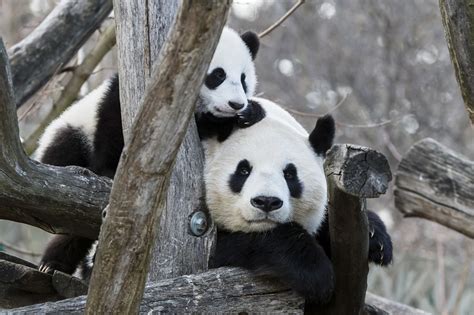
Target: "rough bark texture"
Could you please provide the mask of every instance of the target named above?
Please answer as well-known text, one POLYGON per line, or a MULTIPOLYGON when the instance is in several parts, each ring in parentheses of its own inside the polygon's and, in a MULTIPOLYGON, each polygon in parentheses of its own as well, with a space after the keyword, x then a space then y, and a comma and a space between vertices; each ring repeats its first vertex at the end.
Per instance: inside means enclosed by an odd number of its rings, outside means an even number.
POLYGON ((75 297, 87 293, 87 285, 80 280, 71 276, 57 271, 52 275, 37 271, 37 266, 10 255, 4 253, 0 253, 0 308, 11 308, 34 304, 46 301, 56 301, 61 299, 75 297))
POLYGON ((472 124, 474 124, 474 0, 440 0, 439 2, 443 24, 450 54, 455 70, 457 80, 460 86, 464 101, 467 110, 472 124))
POLYGON ((76 53, 84 43, 110 13, 112 8, 112 0, 62 0, 46 18, 31 34, 11 48, 9 52, 15 90, 15 102, 18 108, 48 81, 60 67, 65 65, 76 53))
POLYGON ((421 217, 441 224, 462 233, 470 238, 474 238, 474 162, 469 161, 432 139, 427 138, 418 142, 409 150, 400 163, 396 173, 395 204, 398 210, 408 217, 421 217))
POLYGON ((330 228, 331 250, 331 259, 335 271, 336 283, 334 295, 329 304, 319 309, 307 309, 305 313, 332 314, 336 315, 343 314, 360 314, 364 308, 365 295, 367 288, 369 236, 365 202, 365 198, 376 197, 385 192, 392 177, 388 162, 383 155, 371 149, 350 145, 335 145, 328 153, 325 163, 325 171, 328 178, 329 204, 328 216, 330 228))
MULTIPOLYGON (((178 153, 172 175, 167 197, 167 206, 164 210, 160 222, 160 229, 154 249, 148 277, 150 281, 205 271, 207 267, 208 258, 214 239, 214 230, 199 238, 189 236, 188 231, 188 216, 199 207, 199 200, 202 196, 202 182, 203 154, 194 123, 191 122, 182 145, 178 153)), ((116 19, 119 61, 120 87, 124 133, 126 140, 144 93, 147 81, 158 58, 159 52, 167 37, 170 26, 174 22, 179 1, 119 1, 115 0, 114 9, 116 19), (145 16, 145 19, 137 19, 136 16, 145 16)))
MULTIPOLYGON (((150 283, 146 286, 144 296, 140 305, 139 314, 153 314, 161 312, 173 314, 196 313, 209 313, 220 314, 224 313, 241 314, 267 314, 272 313, 299 314, 303 313, 304 302, 302 298, 281 284, 269 278, 253 275, 244 270, 232 268, 219 268, 200 274, 179 277, 150 283)), ((54 303, 39 304, 11 310, 15 314, 83 314, 85 307, 85 295, 77 298, 65 300, 54 303)), ((371 307, 371 314, 422 315, 427 315, 428 313, 367 293, 366 301, 371 307)))
POLYGON ((24 223, 38 227, 52 233, 68 233, 93 238, 97 236, 101 221, 101 211, 107 203, 112 182, 106 178, 101 178, 84 169, 77 167, 62 168, 45 165, 28 159, 24 153, 20 143, 14 96, 11 83, 11 75, 6 52, 2 41, 0 39, 0 115, 1 119, 0 130, 0 219, 4 219, 24 223))
POLYGON ((184 1, 181 5, 173 30, 161 53, 159 63, 146 90, 143 104, 140 108, 132 127, 132 132, 122 155, 112 190, 107 218, 101 229, 100 242, 106 246, 99 246, 90 286, 86 313, 128 313, 137 311, 142 296, 150 259, 151 242, 156 236, 157 226, 162 212, 166 205, 166 199, 171 173, 177 153, 187 129, 189 120, 193 117, 194 107, 202 81, 224 25, 230 5, 230 1, 207 0, 209 1, 184 1))
MULTIPOLYGON (((282 285, 264 277, 256 277, 244 270, 231 268, 219 268, 198 275, 183 276, 148 284, 145 289, 145 293, 139 309, 139 314, 146 314, 163 312, 172 314, 197 313, 231 313, 235 314, 242 313, 270 313, 284 310, 285 314, 303 314, 304 300, 296 294, 282 285)), ((40 304, 13 310, 17 314, 83 314, 85 306, 85 296, 53 303, 40 304)))

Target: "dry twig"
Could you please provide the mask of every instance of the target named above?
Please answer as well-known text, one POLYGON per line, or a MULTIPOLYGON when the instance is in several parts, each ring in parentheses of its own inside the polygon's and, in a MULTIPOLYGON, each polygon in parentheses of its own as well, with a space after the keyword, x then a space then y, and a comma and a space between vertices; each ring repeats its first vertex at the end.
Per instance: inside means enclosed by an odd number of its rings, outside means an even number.
POLYGON ((262 38, 267 35, 280 25, 292 14, 303 4, 304 4, 305 0, 300 0, 292 7, 279 19, 273 24, 262 32, 257 35, 261 38, 262 38))

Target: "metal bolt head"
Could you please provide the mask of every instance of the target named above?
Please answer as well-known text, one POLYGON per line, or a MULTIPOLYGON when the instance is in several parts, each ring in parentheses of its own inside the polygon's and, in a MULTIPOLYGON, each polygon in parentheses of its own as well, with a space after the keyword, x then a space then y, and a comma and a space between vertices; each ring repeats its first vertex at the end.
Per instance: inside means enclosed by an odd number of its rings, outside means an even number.
POLYGON ((190 222, 190 227, 191 233, 195 236, 202 236, 207 230, 208 226, 208 222, 206 214, 202 211, 196 211, 191 215, 190 222))

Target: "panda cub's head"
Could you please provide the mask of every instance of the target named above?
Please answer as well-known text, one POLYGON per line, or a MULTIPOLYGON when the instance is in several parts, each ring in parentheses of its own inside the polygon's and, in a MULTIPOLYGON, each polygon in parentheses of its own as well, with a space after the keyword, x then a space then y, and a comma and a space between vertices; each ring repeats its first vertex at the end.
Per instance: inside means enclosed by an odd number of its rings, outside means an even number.
POLYGON ((241 35, 226 26, 223 31, 212 59, 203 85, 200 92, 200 99, 197 109, 198 113, 209 113, 217 117, 233 117, 247 108, 249 98, 254 95, 257 82, 255 71, 254 60, 259 48, 259 40, 258 35, 252 32, 247 32, 241 35))
POLYGON ((254 232, 272 229, 278 224, 293 221, 298 223, 311 233, 315 233, 323 219, 327 202, 327 188, 323 165, 325 152, 331 147, 334 136, 334 121, 330 115, 319 119, 310 136, 293 117, 276 104, 259 98, 255 104, 262 107, 265 117, 257 123, 245 129, 238 129, 223 142, 206 153, 205 183, 206 187, 206 202, 211 215, 218 227, 229 231, 254 232))

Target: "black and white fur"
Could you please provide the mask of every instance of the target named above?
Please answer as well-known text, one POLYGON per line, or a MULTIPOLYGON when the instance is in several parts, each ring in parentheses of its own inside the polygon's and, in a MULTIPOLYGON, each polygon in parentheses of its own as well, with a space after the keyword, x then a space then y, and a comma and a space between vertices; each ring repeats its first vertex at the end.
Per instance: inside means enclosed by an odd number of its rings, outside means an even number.
MULTIPOLYGON (((39 142, 39 146, 34 157, 43 163, 60 166, 75 165, 85 167, 100 175, 113 179, 124 144, 121 120, 118 76, 115 75, 75 104, 49 125, 39 142)), ((200 127, 211 130, 214 128, 205 126, 232 119, 248 108, 248 99, 255 93, 257 81, 254 62, 259 47, 259 37, 251 31, 240 35, 226 26, 222 33, 199 96, 196 117, 201 120, 200 127)), ((58 235, 51 240, 45 251, 40 264, 40 270, 47 272, 58 270, 71 274, 89 251, 95 240, 65 235, 58 235)))
MULTIPOLYGON (((205 179, 206 187, 206 205, 211 216, 218 227, 217 248, 212 263, 213 267, 226 266, 237 266, 272 274, 289 285, 311 302, 324 303, 330 299, 334 285, 334 276, 330 259, 329 232, 326 218, 327 189, 323 166, 325 152, 332 146, 335 130, 334 120, 329 115, 319 119, 313 131, 309 135, 297 121, 279 106, 265 99, 253 99, 250 103, 254 111, 259 113, 257 122, 239 129, 235 127, 223 142, 217 137, 207 139, 203 142, 206 155, 205 179)), ((381 265, 391 262, 391 242, 383 224, 375 213, 369 212, 370 227, 378 231, 371 234, 369 259, 381 265)))

